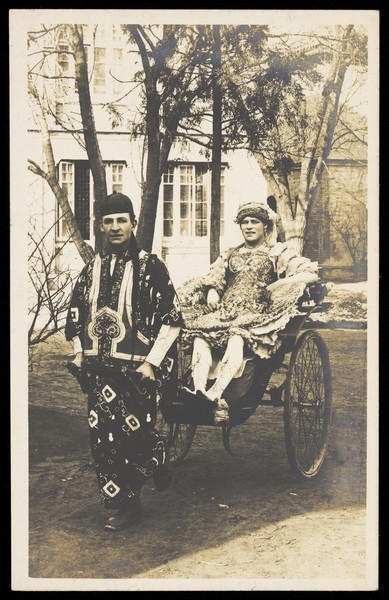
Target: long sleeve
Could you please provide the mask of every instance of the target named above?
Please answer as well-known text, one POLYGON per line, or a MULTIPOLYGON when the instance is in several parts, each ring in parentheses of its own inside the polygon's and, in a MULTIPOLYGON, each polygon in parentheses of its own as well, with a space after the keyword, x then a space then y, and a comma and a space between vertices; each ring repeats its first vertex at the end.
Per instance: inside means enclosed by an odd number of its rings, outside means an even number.
POLYGON ((271 253, 275 258, 275 265, 278 278, 288 277, 302 273, 312 273, 317 274, 319 270, 318 263, 298 254, 293 250, 292 250, 284 243, 277 243, 272 249, 271 253))
POLYGON ((229 250, 220 255, 210 267, 206 275, 200 277, 196 277, 186 281, 177 291, 184 314, 185 315, 187 307, 198 307, 207 303, 207 293, 211 287, 216 290, 221 298, 227 285, 226 278, 226 271, 228 264, 228 260, 231 250, 229 250))
POLYGON ((155 335, 158 336, 160 325, 168 325, 181 327, 183 323, 179 301, 177 295, 166 266, 159 258, 153 257, 151 265, 150 276, 151 296, 155 301, 155 312, 156 316, 154 320, 156 328, 155 335))
POLYGON ((150 363, 158 368, 165 357, 168 351, 172 345, 179 335, 181 329, 182 328, 168 325, 162 325, 159 332, 154 344, 146 359, 150 363))
POLYGON ((73 348, 74 354, 77 354, 83 351, 83 349, 81 341, 79 336, 75 336, 72 341, 73 341, 73 348))
POLYGON ((217 258, 215 262, 210 265, 209 271, 203 278, 202 282, 206 289, 213 288, 218 292, 219 296, 223 295, 226 285, 226 273, 227 257, 227 253, 224 253, 217 258))

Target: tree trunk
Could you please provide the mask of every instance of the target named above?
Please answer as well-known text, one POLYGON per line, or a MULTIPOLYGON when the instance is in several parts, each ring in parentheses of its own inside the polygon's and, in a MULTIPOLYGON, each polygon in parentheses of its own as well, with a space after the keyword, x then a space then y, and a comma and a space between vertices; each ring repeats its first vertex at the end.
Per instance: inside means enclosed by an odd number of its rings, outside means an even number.
POLYGON ((159 190, 161 181, 160 164, 160 147, 159 112, 160 104, 159 97, 152 82, 145 83, 148 88, 147 97, 146 120, 147 150, 146 179, 142 195, 142 201, 141 208, 137 230, 137 239, 140 247, 149 252, 152 250, 158 202, 159 190))
POLYGON ((222 135, 222 92, 220 82, 221 56, 220 25, 215 25, 212 27, 214 40, 212 63, 213 71, 212 75, 213 105, 212 169, 211 182, 211 203, 210 226, 210 262, 213 263, 220 254, 220 230, 221 208, 221 188, 220 184, 221 174, 221 157, 222 135))
POLYGON ((94 225, 95 247, 96 251, 101 249, 103 240, 100 228, 100 206, 107 194, 106 173, 99 146, 93 112, 90 94, 87 64, 81 29, 76 25, 69 25, 68 27, 74 55, 75 65, 75 79, 77 84, 86 151, 88 156, 89 162, 94 184, 94 225))
POLYGON ((342 38, 339 42, 339 47, 335 53, 329 73, 323 87, 321 98, 317 111, 321 118, 320 124, 310 149, 310 155, 303 162, 301 167, 299 197, 300 202, 297 208, 301 240, 300 245, 302 253, 304 248, 306 226, 310 211, 315 200, 322 180, 322 176, 326 161, 331 151, 334 133, 338 116, 340 97, 345 77, 349 64, 346 58, 349 37, 354 25, 348 25, 344 31, 342 38))

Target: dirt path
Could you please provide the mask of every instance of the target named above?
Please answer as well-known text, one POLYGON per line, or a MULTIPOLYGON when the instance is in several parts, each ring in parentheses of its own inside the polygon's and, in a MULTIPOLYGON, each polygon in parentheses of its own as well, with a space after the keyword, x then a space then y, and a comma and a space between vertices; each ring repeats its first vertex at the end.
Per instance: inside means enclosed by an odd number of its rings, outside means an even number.
POLYGON ((164 590, 174 580, 220 581, 263 579, 306 579, 314 582, 319 579, 347 579, 364 581, 366 565, 365 542, 366 398, 366 331, 323 331, 330 351, 334 383, 334 417, 328 458, 319 479, 303 484, 297 483, 290 470, 285 452, 281 409, 263 407, 245 424, 236 429, 236 447, 246 448, 245 461, 229 456, 222 446, 219 429, 203 427, 198 429, 191 450, 183 463, 175 468, 173 485, 166 493, 157 493, 149 482, 142 491, 143 521, 131 530, 113 534, 103 531, 105 510, 99 505, 94 470, 90 459, 84 400, 74 380, 59 367, 64 348, 42 355, 30 379, 30 578, 132 579, 127 590, 160 579, 164 590))

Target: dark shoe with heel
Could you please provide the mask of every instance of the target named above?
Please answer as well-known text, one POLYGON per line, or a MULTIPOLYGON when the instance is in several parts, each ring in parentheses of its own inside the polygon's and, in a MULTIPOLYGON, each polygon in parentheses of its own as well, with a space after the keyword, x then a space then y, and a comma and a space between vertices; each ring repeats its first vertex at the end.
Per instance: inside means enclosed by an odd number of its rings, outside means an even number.
POLYGON ((104 530, 113 531, 121 531, 140 522, 141 518, 140 498, 138 496, 124 503, 112 516, 110 516, 107 520, 104 526, 104 530))

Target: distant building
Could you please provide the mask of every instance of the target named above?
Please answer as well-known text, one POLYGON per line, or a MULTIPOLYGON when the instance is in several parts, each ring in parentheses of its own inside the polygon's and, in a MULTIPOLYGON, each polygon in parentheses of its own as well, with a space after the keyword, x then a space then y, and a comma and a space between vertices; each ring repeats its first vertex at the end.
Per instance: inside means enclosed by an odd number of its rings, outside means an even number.
MULTIPOLYGON (((332 151, 326 163, 318 192, 308 216, 304 250, 305 255, 314 260, 318 261, 322 268, 322 275, 328 279, 343 280, 366 279, 367 273, 367 183, 368 179, 367 158, 367 145, 355 137, 350 135, 340 148, 332 151)), ((300 169, 298 164, 290 175, 290 188, 297 189, 300 169)))

